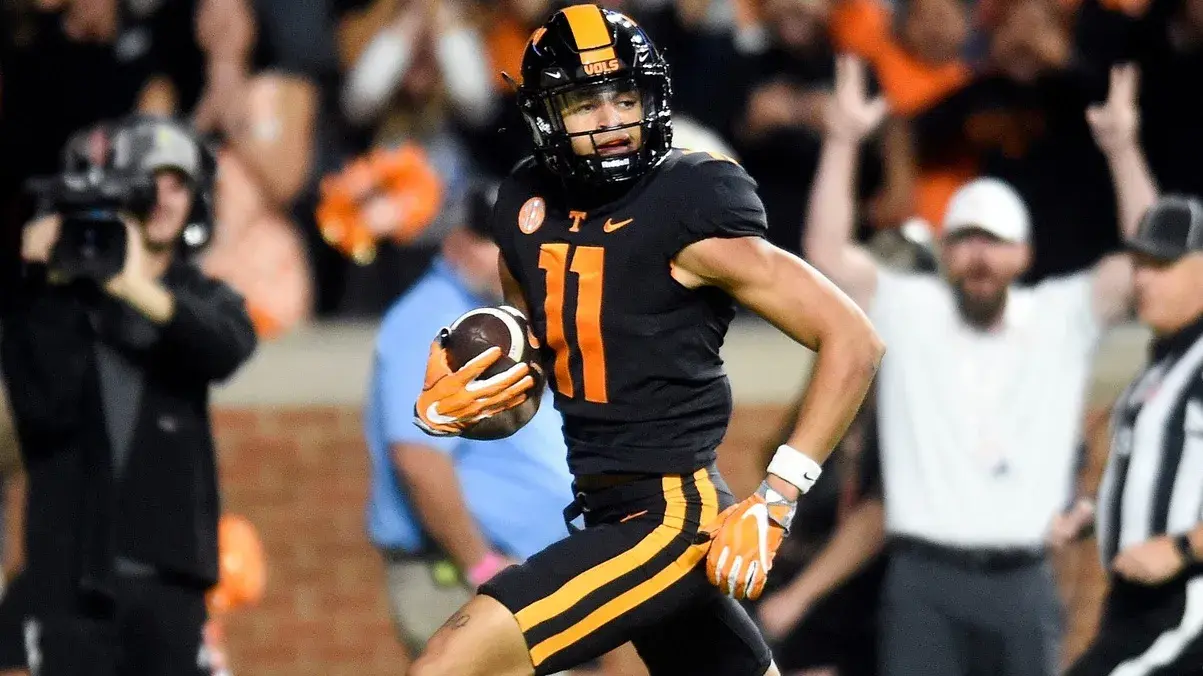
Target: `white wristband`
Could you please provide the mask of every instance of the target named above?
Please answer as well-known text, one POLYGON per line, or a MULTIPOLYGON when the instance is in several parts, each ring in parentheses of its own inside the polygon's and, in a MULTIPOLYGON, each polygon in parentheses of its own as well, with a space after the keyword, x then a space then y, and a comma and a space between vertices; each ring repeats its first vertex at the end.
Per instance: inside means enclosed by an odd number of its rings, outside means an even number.
POLYGON ((766 471, 777 476, 798 488, 801 493, 807 493, 821 475, 822 470, 821 466, 809 457, 787 445, 779 446, 766 471))

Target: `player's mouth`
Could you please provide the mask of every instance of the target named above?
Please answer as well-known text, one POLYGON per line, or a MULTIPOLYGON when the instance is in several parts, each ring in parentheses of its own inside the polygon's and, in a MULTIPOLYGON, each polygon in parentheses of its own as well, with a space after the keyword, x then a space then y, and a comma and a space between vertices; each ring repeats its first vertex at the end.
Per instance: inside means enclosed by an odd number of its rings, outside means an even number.
POLYGON ((599 155, 608 156, 628 153, 633 150, 633 142, 629 134, 614 138, 601 142, 597 142, 596 147, 599 155))

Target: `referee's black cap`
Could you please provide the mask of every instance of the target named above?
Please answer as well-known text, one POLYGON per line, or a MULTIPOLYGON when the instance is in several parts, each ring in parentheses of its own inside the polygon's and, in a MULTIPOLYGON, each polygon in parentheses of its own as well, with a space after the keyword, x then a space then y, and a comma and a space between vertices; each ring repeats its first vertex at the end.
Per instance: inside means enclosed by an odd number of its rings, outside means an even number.
POLYGON ((1174 261, 1188 254, 1198 252, 1203 253, 1203 202, 1194 197, 1179 195, 1167 195, 1158 199, 1143 215, 1135 235, 1126 243, 1129 250, 1160 260, 1174 261))

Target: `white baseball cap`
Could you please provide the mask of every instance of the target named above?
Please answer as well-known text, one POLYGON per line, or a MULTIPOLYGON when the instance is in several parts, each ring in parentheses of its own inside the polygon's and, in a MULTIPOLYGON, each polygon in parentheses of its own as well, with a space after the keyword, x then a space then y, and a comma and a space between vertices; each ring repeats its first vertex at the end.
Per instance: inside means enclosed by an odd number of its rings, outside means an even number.
POLYGON ((943 236, 947 237, 962 230, 973 229, 981 230, 1007 242, 1024 243, 1029 240, 1030 224, 1028 210, 1019 194, 1006 182, 993 178, 978 178, 964 185, 950 199, 945 213, 943 225, 943 236))

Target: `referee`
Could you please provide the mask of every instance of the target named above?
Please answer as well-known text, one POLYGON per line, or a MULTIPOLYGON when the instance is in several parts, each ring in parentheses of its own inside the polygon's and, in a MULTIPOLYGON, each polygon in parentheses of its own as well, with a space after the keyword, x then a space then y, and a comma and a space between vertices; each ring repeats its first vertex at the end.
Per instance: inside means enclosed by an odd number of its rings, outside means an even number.
POLYGON ((1146 214, 1130 247, 1134 253, 1137 307, 1140 318, 1155 334, 1149 365, 1129 386, 1114 406, 1110 457, 1099 492, 1097 526, 1100 555, 1112 578, 1096 640, 1070 670, 1069 676, 1165 676, 1203 673, 1203 445, 1203 201, 1169 195, 1158 200, 1146 214))

